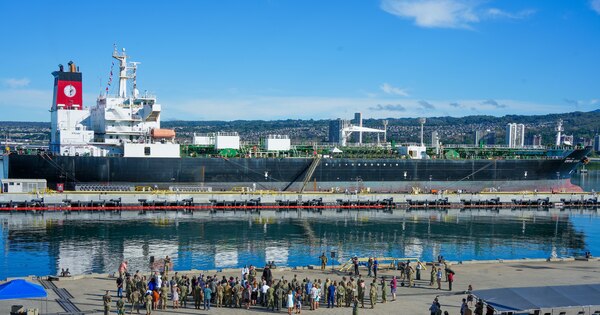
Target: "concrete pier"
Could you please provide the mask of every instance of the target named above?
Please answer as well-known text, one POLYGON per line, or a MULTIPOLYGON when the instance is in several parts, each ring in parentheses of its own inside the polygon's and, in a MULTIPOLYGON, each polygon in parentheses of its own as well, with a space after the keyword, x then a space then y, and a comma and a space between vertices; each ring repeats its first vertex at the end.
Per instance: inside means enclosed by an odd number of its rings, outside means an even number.
MULTIPOLYGON (((359 314, 429 314, 428 309, 434 298, 438 297, 443 309, 451 314, 459 314, 461 299, 467 296, 465 292, 470 284, 475 290, 492 288, 584 284, 600 283, 600 262, 596 259, 585 261, 575 261, 571 258, 550 261, 524 260, 454 263, 450 266, 456 273, 453 291, 449 291, 447 282, 442 282, 442 290, 436 290, 436 286, 429 286, 429 268, 423 272, 421 280, 417 280, 415 288, 399 287, 397 300, 392 302, 389 285, 386 286, 387 296, 387 303, 381 303, 381 287, 378 286, 378 303, 373 310, 367 293, 364 308, 359 310, 359 314)), ((112 315, 117 301, 115 278, 107 274, 91 274, 59 279, 50 283, 41 281, 47 285, 48 299, 25 299, 0 301, 0 313, 7 314, 11 306, 16 304, 23 305, 25 309, 37 308, 44 314, 64 314, 68 310, 77 310, 83 314, 102 314, 103 308, 102 297, 108 289, 112 298, 112 315)), ((317 268, 278 268, 273 270, 273 278, 278 279, 285 277, 288 281, 296 275, 300 279, 306 278, 323 280, 327 278, 338 281, 346 274, 334 271, 328 266, 324 272, 317 268)), ((194 310, 193 301, 189 296, 187 308, 173 309, 170 302, 166 311, 155 310, 151 314, 264 314, 267 310, 259 305, 248 310, 237 308, 217 308, 213 305, 211 311, 194 310)), ((239 277, 239 269, 218 271, 214 270, 206 271, 193 270, 189 271, 179 271, 179 275, 197 276, 201 274, 210 275, 239 277)), ((344 307, 328 309, 323 302, 319 310, 311 312, 305 304, 302 313, 321 314, 352 314, 351 308, 344 307)), ((393 275, 400 276, 400 271, 382 268, 377 276, 385 276, 388 281, 393 275)), ((560 309, 570 315, 581 314, 582 308, 560 309)), ((369 289, 372 278, 366 277, 366 271, 362 266, 360 272, 367 283, 369 289)), ((600 308, 593 306, 584 310, 584 314, 591 314, 600 308)), ((127 315, 132 304, 126 303, 127 315)), ((35 278, 29 278, 31 282, 41 283, 35 278)), ((274 314, 287 314, 286 309, 274 314)), ((143 275, 149 275, 148 271, 142 270, 143 275)), ((554 314, 558 314, 560 310, 554 310, 554 314)), ((543 314, 552 310, 544 310, 543 314)))

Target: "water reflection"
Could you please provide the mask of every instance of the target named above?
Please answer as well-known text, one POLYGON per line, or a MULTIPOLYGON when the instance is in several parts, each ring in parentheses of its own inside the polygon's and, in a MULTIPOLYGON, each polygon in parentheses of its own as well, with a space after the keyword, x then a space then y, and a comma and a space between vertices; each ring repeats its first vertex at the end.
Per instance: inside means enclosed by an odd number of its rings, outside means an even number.
POLYGON ((287 213, 263 212, 259 215, 225 213, 213 215, 197 213, 193 215, 166 213, 147 214, 125 213, 118 215, 80 213, 76 214, 47 213, 42 215, 20 214, 5 214, 0 216, 2 244, 0 251, 0 278, 33 274, 39 275, 56 274, 63 268, 69 268, 73 274, 96 272, 114 272, 121 260, 127 259, 132 270, 148 270, 150 258, 172 257, 176 269, 216 269, 242 266, 246 264, 263 265, 267 261, 274 261, 278 265, 298 266, 317 263, 322 252, 336 251, 342 262, 353 256, 418 257, 429 261, 442 254, 449 260, 532 258, 569 256, 588 250, 600 252, 597 235, 600 221, 595 212, 500 211, 474 210, 462 212, 453 210, 448 212, 430 211, 384 213, 371 211, 315 214, 291 212, 287 213))

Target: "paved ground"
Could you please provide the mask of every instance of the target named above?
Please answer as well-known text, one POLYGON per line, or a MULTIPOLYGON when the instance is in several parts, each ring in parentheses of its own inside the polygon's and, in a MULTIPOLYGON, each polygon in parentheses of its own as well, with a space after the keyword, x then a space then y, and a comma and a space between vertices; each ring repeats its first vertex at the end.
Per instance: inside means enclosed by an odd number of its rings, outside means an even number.
MULTIPOLYGON (((453 265, 452 269, 456 272, 454 291, 447 291, 447 283, 443 283, 443 291, 436 290, 428 286, 429 272, 423 272, 424 280, 417 282, 417 288, 398 288, 399 296, 396 302, 392 302, 388 292, 388 303, 376 305, 375 309, 360 309, 358 314, 428 314, 428 308, 434 297, 439 295, 443 310, 447 310, 451 314, 459 314, 460 303, 469 284, 473 284, 474 290, 490 288, 576 284, 587 283, 600 283, 600 261, 595 259, 588 261, 558 261, 554 262, 536 261, 513 261, 481 263, 453 265)), ((57 287, 67 289, 74 297, 70 300, 81 310, 91 314, 102 314, 102 296, 106 290, 110 290, 116 302, 115 279, 105 275, 93 276, 75 277, 69 280, 62 279, 55 283, 57 287)), ((54 291, 49 290, 48 301, 42 300, 18 300, 0 301, 0 314, 8 314, 11 305, 21 304, 28 308, 41 308, 42 313, 56 313, 65 311, 54 301, 57 297, 54 291)), ((269 312, 260 307, 248 311, 244 309, 221 309, 213 308, 209 311, 195 310, 192 303, 187 305, 192 308, 175 310, 157 311, 152 314, 240 314, 269 312)), ((273 273, 274 278, 279 278, 283 275, 287 279, 291 279, 295 273, 300 278, 306 277, 323 279, 328 278, 341 279, 342 274, 329 269, 324 272, 317 270, 287 270, 275 269, 273 273)), ((323 307, 317 311, 310 311, 307 307, 301 312, 316 314, 352 314, 351 308, 342 308, 328 309, 323 307)), ((237 269, 222 274, 236 276, 240 273, 237 269)), ((382 275, 390 276, 399 273, 396 271, 384 271, 382 275)), ((577 311, 572 311, 566 314, 577 314, 577 311)), ((198 274, 189 272, 189 275, 198 274)))

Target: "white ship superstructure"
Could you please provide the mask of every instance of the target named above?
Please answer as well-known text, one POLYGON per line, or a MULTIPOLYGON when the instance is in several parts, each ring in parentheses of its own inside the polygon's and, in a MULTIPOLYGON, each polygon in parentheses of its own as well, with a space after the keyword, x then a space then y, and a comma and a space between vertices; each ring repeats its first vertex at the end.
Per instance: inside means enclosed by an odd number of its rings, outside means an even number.
POLYGON ((51 149, 53 153, 63 155, 110 156, 139 157, 169 157, 176 158, 180 157, 180 145, 174 142, 175 135, 174 130, 160 129, 160 121, 161 105, 157 103, 156 97, 147 93, 140 95, 137 86, 137 72, 138 62, 129 62, 124 48, 120 54, 115 48, 113 56, 119 63, 119 87, 116 95, 100 95, 95 106, 90 110, 82 106, 81 95, 76 96, 74 101, 70 100, 81 91, 81 74, 71 66, 70 72, 58 71, 53 73, 55 77, 55 94, 52 112, 52 132, 51 149), (69 81, 73 76, 78 84, 73 84, 69 81), (132 85, 128 94, 128 84, 132 85), (73 92, 73 88, 80 91, 73 92))

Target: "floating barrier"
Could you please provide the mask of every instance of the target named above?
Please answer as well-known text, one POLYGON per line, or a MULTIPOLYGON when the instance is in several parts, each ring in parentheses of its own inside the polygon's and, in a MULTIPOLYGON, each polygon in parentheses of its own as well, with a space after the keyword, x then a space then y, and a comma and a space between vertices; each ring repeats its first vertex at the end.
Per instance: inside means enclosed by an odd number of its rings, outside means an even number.
POLYGON ((439 211, 477 209, 489 209, 494 211, 501 209, 535 209, 542 210, 570 208, 583 209, 600 209, 600 202, 595 194, 565 196, 545 194, 536 195, 516 194, 509 196, 471 195, 459 196, 430 195, 426 196, 399 196, 398 201, 394 200, 395 196, 385 195, 374 198, 367 195, 342 195, 332 196, 328 194, 304 194, 293 196, 284 195, 276 196, 268 194, 230 194, 226 195, 216 194, 208 196, 183 194, 175 196, 161 193, 123 194, 110 193, 69 194, 16 194, 0 196, 0 212, 21 211, 164 211, 248 211, 253 212, 263 210, 286 211, 303 210, 317 212, 331 210, 339 212, 353 210, 374 210, 388 212, 396 210, 413 211, 438 209, 439 211))
POLYGON ((290 209, 294 210, 317 209, 387 209, 386 205, 373 205, 368 207, 355 205, 307 205, 284 206, 276 205, 160 205, 157 203, 148 203, 143 205, 122 205, 118 206, 98 205, 90 205, 76 206, 60 205, 38 206, 16 205, 12 207, 8 206, 0 207, 0 211, 149 211, 186 210, 190 211, 197 210, 204 210, 208 211, 215 210, 242 210, 246 211, 255 210, 275 210, 290 209))

